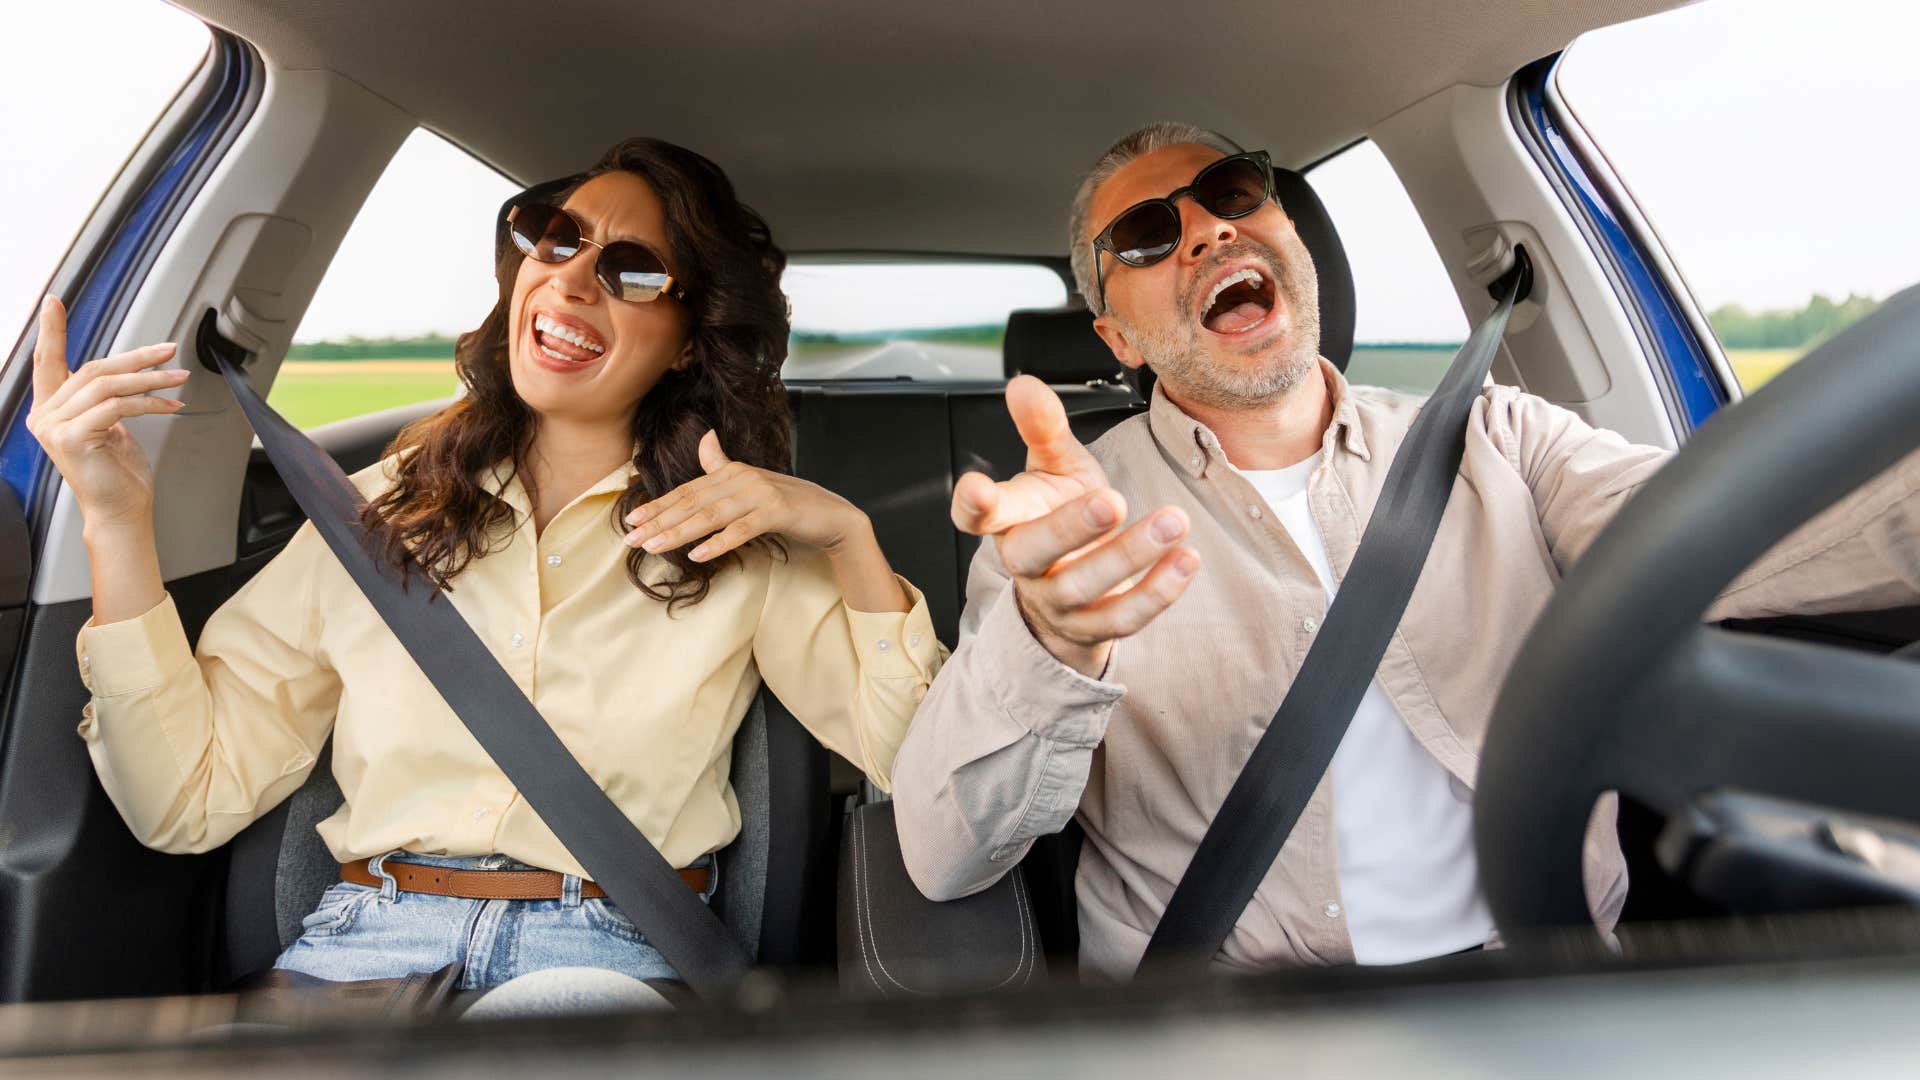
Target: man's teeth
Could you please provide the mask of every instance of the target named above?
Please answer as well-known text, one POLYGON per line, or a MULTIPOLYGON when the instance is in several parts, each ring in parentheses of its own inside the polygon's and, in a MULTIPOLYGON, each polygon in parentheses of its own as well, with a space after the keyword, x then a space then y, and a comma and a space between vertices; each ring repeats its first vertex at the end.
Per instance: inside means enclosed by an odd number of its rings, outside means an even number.
MULTIPOLYGON (((604 346, 590 340, 583 335, 545 316, 538 316, 535 325, 536 329, 545 335, 562 340, 595 353, 604 353, 604 346)), ((546 350, 552 355, 560 356, 550 350, 546 350)), ((572 359, 563 355, 560 359, 572 359)))
POLYGON ((1243 269, 1218 282, 1211 290, 1202 309, 1203 313, 1211 311, 1220 294, 1229 288, 1244 281, 1249 283, 1257 290, 1263 285, 1263 275, 1252 269, 1243 269))

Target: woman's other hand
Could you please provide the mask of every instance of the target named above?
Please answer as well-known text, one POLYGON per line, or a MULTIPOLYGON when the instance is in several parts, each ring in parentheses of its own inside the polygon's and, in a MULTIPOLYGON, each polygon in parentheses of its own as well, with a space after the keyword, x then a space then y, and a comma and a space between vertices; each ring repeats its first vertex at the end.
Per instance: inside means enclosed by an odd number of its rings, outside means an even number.
POLYGON ((836 555, 848 542, 871 537, 871 524, 864 513, 844 499, 809 481, 728 460, 715 433, 709 430, 699 444, 699 457, 706 474, 631 512, 625 522, 632 527, 625 542, 657 555, 704 537, 708 538, 688 554, 697 563, 711 560, 763 534, 776 533, 836 555))
POLYGON ((153 478, 150 463, 121 421, 128 417, 148 414, 173 415, 183 406, 180 400, 147 396, 151 392, 179 387, 190 375, 185 369, 151 370, 173 357, 177 349, 170 343, 151 345, 87 363, 69 374, 66 359, 66 311, 59 301, 49 295, 41 306, 39 334, 33 356, 33 397, 26 424, 60 472, 89 527, 100 528, 150 520, 153 501, 153 478))

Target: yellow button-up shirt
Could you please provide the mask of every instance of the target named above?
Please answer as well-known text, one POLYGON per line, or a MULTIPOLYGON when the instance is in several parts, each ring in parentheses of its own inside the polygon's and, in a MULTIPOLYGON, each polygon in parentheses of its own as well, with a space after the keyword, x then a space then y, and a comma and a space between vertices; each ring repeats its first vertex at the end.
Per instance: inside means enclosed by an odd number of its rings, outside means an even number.
MULTIPOLYGON (((623 465, 571 502, 536 537, 529 498, 518 479, 492 475, 488 487, 517 511, 511 540, 468 564, 447 596, 579 761, 671 863, 681 867, 733 840, 741 820, 729 779, 731 741, 762 681, 820 741, 886 787, 896 749, 944 654, 919 591, 902 581, 913 607, 903 614, 849 610, 827 559, 816 549, 790 541, 784 558, 756 543, 713 578, 706 599, 673 613, 630 582, 614 508, 632 473, 623 465)), ((139 618, 82 628, 77 645, 82 676, 92 695, 79 728, 106 791, 139 840, 162 851, 199 852, 220 846, 299 787, 331 734, 332 766, 346 801, 318 830, 337 860, 346 861, 397 849, 448 855, 501 853, 531 864, 585 876, 583 870, 470 735, 309 525, 208 620, 194 651, 170 597, 139 618)), ((388 483, 382 462, 352 478, 369 497, 388 483)), ((677 572, 649 555, 641 577, 655 583, 677 572)))

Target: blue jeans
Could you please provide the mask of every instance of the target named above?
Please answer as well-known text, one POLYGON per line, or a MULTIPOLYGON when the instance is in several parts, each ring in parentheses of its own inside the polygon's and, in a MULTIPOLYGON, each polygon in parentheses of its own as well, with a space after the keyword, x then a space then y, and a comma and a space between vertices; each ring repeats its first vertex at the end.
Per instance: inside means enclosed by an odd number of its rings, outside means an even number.
MULTIPOLYGON (((370 861, 370 871, 384 882, 379 888, 342 882, 329 887, 316 910, 304 919, 302 935, 280 955, 274 966, 336 981, 379 979, 437 970, 456 960, 464 965, 460 989, 488 989, 530 972, 559 967, 589 967, 615 971, 639 980, 678 978, 670 964, 609 900, 581 898, 582 879, 567 874, 559 900, 475 900, 399 891, 383 865, 387 861, 472 869, 535 869, 501 855, 449 857, 393 852, 370 861)), ((711 870, 706 900, 718 883, 712 857, 699 861, 711 870)))

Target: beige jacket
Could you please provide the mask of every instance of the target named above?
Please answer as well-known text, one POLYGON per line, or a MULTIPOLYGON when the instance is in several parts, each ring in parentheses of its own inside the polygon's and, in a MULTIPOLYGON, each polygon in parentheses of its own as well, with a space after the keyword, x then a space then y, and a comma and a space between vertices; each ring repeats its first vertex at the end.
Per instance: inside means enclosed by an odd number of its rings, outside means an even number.
MULTIPOLYGON (((1148 414, 1125 421, 1091 447, 1114 485, 1139 512, 1173 503, 1186 511, 1203 568, 1183 597, 1141 634, 1117 644, 1103 681, 1088 679, 1054 660, 1031 636, 1010 599, 1011 584, 991 542, 982 545, 972 567, 959 647, 929 692, 895 761, 896 811, 908 867, 927 894, 944 899, 983 889, 1018 861, 1034 837, 1058 831, 1077 813, 1088 835, 1077 874, 1083 968, 1114 976, 1130 975, 1203 833, 1297 674, 1325 609, 1325 593, 1302 554, 1248 481, 1228 464, 1213 433, 1156 391, 1148 414)), ((1414 735, 1455 778, 1471 789, 1488 720, 1509 666, 1562 575, 1668 454, 1590 427, 1571 412, 1509 387, 1489 387, 1472 407, 1462 468, 1424 571, 1376 675, 1414 735)), ((1710 618, 1889 607, 1920 597, 1920 502, 1912 499, 1920 458, 1906 460, 1783 542, 1727 589, 1710 618)), ((1338 881, 1330 782, 1323 780, 1216 962, 1238 969, 1353 961, 1338 881)), ((1308 498, 1336 576, 1344 579, 1385 477, 1422 399, 1352 386, 1325 364, 1335 406, 1308 498)), ((1621 910, 1627 884, 1609 799, 1598 808, 1585 847, 1585 884, 1597 924, 1609 929, 1621 910)))

